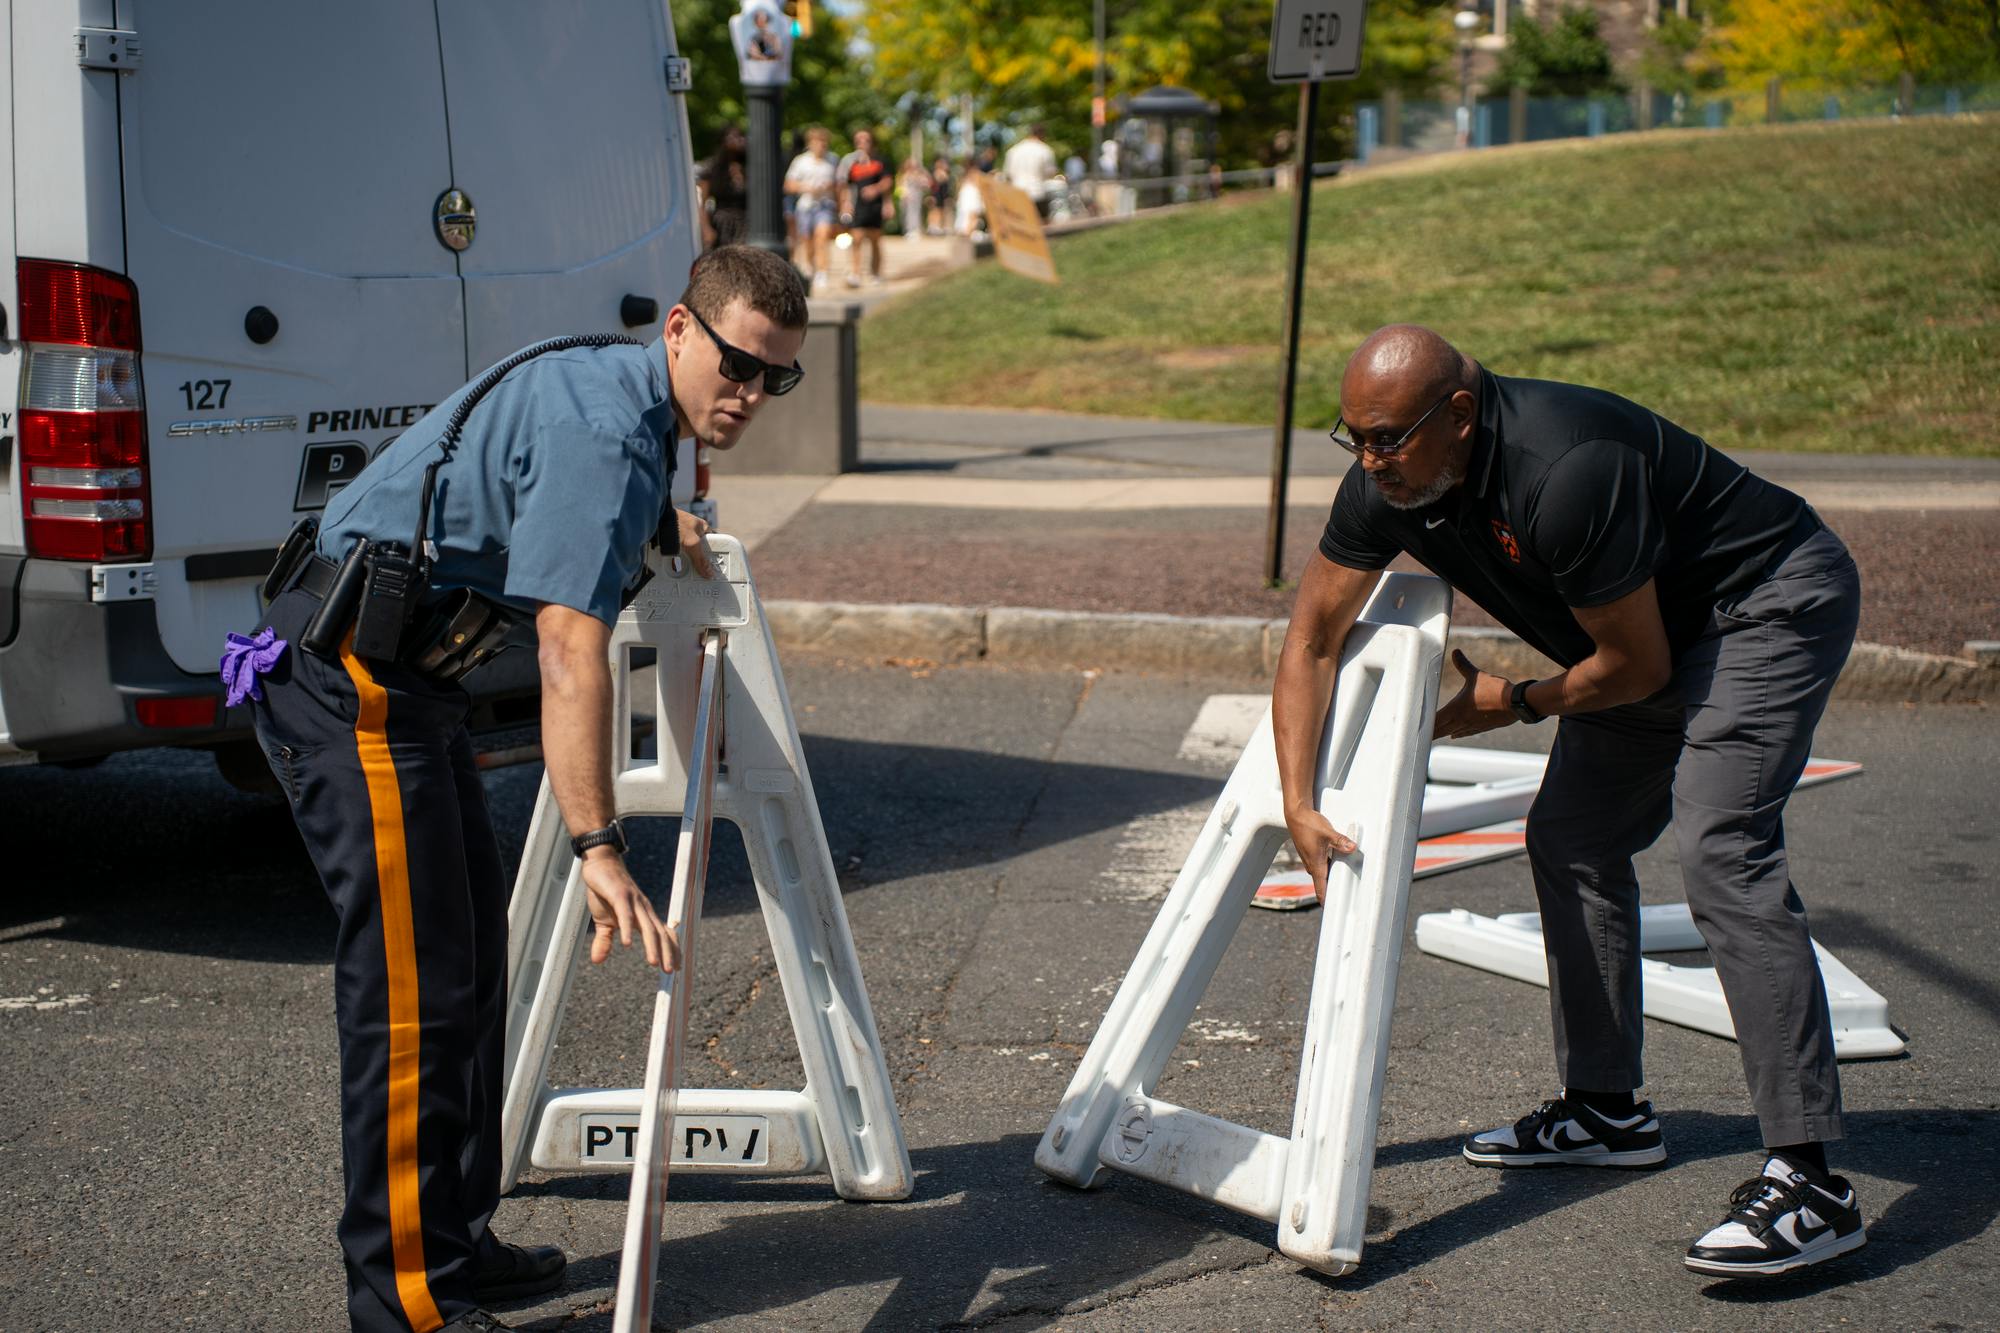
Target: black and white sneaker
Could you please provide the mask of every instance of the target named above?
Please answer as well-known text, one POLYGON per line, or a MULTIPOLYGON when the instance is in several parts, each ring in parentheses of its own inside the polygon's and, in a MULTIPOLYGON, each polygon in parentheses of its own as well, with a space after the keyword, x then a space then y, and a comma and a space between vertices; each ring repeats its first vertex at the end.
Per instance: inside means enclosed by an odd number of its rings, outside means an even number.
POLYGON ((1826 1185, 1816 1184, 1780 1157, 1769 1158, 1762 1175, 1745 1182, 1732 1193, 1727 1218, 1701 1238, 1687 1253, 1685 1265, 1696 1272, 1727 1277, 1770 1275, 1815 1264, 1863 1246, 1868 1238, 1854 1189, 1843 1177, 1829 1177, 1826 1185))
POLYGON ((1628 1117, 1607 1117, 1578 1102, 1559 1097, 1546 1102, 1512 1126, 1493 1129, 1467 1139, 1462 1156, 1475 1165, 1501 1167, 1572 1165, 1631 1168, 1656 1166, 1667 1158, 1661 1130, 1649 1102, 1637 1102, 1628 1117))

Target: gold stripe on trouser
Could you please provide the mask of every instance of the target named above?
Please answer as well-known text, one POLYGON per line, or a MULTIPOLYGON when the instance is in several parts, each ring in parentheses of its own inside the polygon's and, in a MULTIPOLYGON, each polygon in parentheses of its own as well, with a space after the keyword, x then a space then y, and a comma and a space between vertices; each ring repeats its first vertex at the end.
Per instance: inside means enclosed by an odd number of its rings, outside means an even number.
POLYGON ((429 1289, 424 1254, 418 1155, 420 1048, 419 990, 402 797, 386 733, 388 695, 351 651, 351 632, 340 657, 360 699, 354 734, 370 800, 388 983, 389 1053, 387 1136, 387 1187, 393 1258, 399 1299, 415 1333, 429 1333, 444 1324, 429 1289))

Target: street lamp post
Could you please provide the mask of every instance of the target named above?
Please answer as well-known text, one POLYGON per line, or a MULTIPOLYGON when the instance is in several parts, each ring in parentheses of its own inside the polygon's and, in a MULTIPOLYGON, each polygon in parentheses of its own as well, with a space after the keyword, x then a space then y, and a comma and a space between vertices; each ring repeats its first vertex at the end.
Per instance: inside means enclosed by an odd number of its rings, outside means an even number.
POLYGON ((1480 20, 1473 0, 1466 0, 1454 14, 1453 23, 1457 31, 1461 70, 1461 97, 1457 119, 1457 140, 1461 149, 1471 143, 1472 101, 1471 91, 1473 36, 1480 20))

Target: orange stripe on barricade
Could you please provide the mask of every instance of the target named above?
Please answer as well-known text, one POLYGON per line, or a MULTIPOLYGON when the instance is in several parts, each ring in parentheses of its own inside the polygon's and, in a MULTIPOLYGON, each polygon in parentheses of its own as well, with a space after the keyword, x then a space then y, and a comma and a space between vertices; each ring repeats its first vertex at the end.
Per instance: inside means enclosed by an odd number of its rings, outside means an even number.
POLYGON ((355 731, 358 753, 370 799, 388 982, 389 1052, 387 1139, 389 1220, 398 1295, 414 1333, 430 1333, 444 1323, 430 1292, 424 1256, 418 1154, 420 1039, 419 987, 402 797, 386 733, 388 695, 351 650, 351 631, 340 656, 360 699, 355 731))
POLYGON ((1431 848, 1465 846, 1515 846, 1524 844, 1525 832, 1516 830, 1494 833, 1475 831, 1450 834, 1423 840, 1421 846, 1431 848))

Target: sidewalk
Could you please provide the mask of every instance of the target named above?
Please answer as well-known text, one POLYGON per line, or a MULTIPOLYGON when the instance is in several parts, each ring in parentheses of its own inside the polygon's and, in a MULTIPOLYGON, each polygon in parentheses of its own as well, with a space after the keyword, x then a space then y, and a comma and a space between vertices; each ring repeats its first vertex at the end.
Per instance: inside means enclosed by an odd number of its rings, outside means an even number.
MULTIPOLYGON (((860 471, 831 479, 715 477, 723 524, 750 543, 761 591, 768 600, 820 604, 793 611, 811 641, 855 654, 948 657, 990 653, 988 608, 1084 614, 1044 649, 1074 658, 1080 644, 1128 641, 1116 664, 1147 666, 1141 642, 1213 640, 1220 631, 1192 620, 1235 619, 1243 653, 1268 659, 1268 625, 1289 615, 1291 591, 1261 586, 1271 433, 1268 427, 1132 420, 1052 413, 864 405, 860 471), (954 614, 888 618, 853 608, 911 605, 962 608, 954 614), (1098 618, 1134 614, 1163 623, 1143 634, 1098 618)), ((1854 550, 1866 591, 1860 638, 1881 648, 1895 668, 1870 687, 1871 697, 2000 697, 2000 665, 1974 666, 1966 644, 2000 637, 2000 461, 1744 453, 1737 456, 1755 471, 1805 496, 1854 550)), ((1299 431, 1294 437, 1284 565, 1294 578, 1313 550, 1345 461, 1320 432, 1299 431)), ((1160 670, 1210 660, 1171 648, 1154 652, 1160 670)), ((1454 624, 1472 631, 1494 622, 1462 601, 1454 624)), ((1020 633, 1020 617, 1001 617, 1006 634, 1020 633)), ((1043 614, 1031 622, 1052 633, 1057 621, 1043 614)), ((1514 651, 1491 640, 1487 651, 1514 651)))

